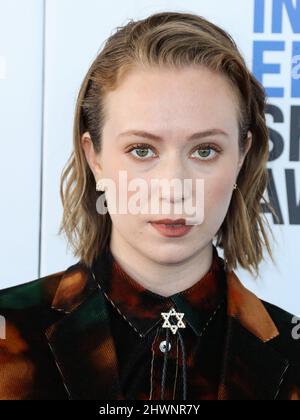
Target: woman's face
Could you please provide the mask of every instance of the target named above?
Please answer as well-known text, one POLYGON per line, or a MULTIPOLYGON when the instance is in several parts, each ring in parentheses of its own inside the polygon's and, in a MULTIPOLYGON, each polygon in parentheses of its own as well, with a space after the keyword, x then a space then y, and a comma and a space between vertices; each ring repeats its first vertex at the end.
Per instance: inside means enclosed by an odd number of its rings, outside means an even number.
MULTIPOLYGON (((228 81, 222 76, 202 67, 188 67, 182 70, 156 69, 136 69, 126 76, 118 88, 106 96, 107 118, 103 128, 102 150, 95 158, 100 167, 92 166, 96 179, 104 178, 113 180, 118 192, 122 191, 128 201, 139 190, 127 191, 128 183, 133 180, 141 180, 148 186, 147 201, 151 200, 151 180, 166 180, 170 182, 175 179, 192 181, 192 187, 187 194, 192 199, 192 203, 203 209, 204 219, 182 237, 167 237, 158 232, 149 221, 169 218, 173 219, 184 218, 189 219, 186 214, 175 213, 175 203, 181 200, 182 194, 172 188, 169 196, 161 189, 157 196, 160 204, 168 202, 170 213, 150 213, 138 214, 133 214, 128 210, 123 214, 110 214, 112 221, 112 243, 114 248, 122 251, 131 249, 158 263, 179 263, 200 252, 209 245, 221 226, 227 212, 239 170, 243 162, 243 157, 239 155, 238 140, 238 120, 237 99, 228 81), (214 134, 188 140, 193 134, 209 130, 219 130, 214 134), (196 195, 196 179, 203 180, 204 195, 196 195), (129 131, 141 131, 157 136, 159 140, 140 134, 121 134, 129 131), (126 186, 120 186, 119 171, 127 176, 126 186)), ((107 191, 106 197, 109 209, 112 202, 112 191, 107 191)))

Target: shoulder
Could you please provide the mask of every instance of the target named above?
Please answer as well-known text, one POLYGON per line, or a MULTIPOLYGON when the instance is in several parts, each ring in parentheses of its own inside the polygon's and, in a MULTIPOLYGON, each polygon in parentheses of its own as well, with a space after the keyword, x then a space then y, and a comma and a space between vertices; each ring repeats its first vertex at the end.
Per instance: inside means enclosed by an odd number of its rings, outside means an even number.
POLYGON ((268 344, 274 348, 278 352, 288 361, 290 367, 284 383, 283 382, 282 391, 283 399, 289 399, 300 400, 300 318, 285 310, 273 304, 262 300, 262 302, 276 325, 280 333, 275 339, 271 340, 268 344))
POLYGON ((276 320, 280 327, 281 326, 288 324, 290 325, 293 320, 298 319, 297 316, 287 311, 280 307, 276 306, 276 305, 261 299, 261 301, 264 305, 265 307, 268 311, 271 316, 276 320))
POLYGON ((274 342, 275 347, 282 353, 290 360, 295 362, 300 365, 300 318, 293 314, 271 303, 261 300, 266 309, 279 330, 280 334, 274 342))
POLYGON ((79 263, 77 263, 67 268, 67 269, 51 273, 39 278, 11 287, 0 290, 0 314, 4 311, 24 310, 28 309, 29 310, 35 307, 41 307, 50 306, 57 290, 61 282, 69 272, 73 272, 78 267, 79 263))
POLYGON ((65 390, 45 338, 45 332, 48 327, 61 319, 62 313, 52 309, 52 302, 61 283, 68 273, 75 269, 76 264, 64 270, 58 271, 25 283, 12 287, 0 290, 0 367, 1 371, 0 388, 0 399, 65 399, 65 390))
POLYGON ((284 358, 294 362, 300 365, 300 320, 294 315, 279 307, 260 298, 244 286, 234 271, 227 273, 228 297, 228 314, 232 317, 238 319, 241 324, 265 343, 281 354, 284 358))

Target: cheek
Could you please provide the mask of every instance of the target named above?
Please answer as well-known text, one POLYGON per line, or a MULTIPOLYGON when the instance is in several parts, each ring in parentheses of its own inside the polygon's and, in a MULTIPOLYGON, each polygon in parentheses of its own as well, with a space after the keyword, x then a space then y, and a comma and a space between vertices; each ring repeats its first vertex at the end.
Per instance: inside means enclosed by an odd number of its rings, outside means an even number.
POLYGON ((113 223, 118 229, 120 231, 126 232, 128 231, 132 231, 134 228, 137 229, 136 216, 128 214, 127 214, 115 213, 117 214, 112 214, 110 215, 113 223))
POLYGON ((207 193, 208 198, 211 198, 216 201, 219 201, 230 195, 232 191, 233 186, 233 182, 231 178, 230 179, 223 177, 219 177, 221 178, 217 178, 212 181, 207 183, 206 193, 207 193))
MULTIPOLYGON (((217 206, 224 207, 228 207, 232 194, 233 190, 233 186, 236 180, 237 166, 238 158, 230 158, 230 159, 226 156, 213 170, 204 180, 205 186, 205 198, 209 205, 214 207, 217 206)), ((227 155, 233 156, 235 152, 233 152, 227 155)))
POLYGON ((144 229, 144 224, 140 224, 137 216, 128 214, 112 214, 110 215, 112 222, 112 229, 114 233, 123 238, 127 241, 132 243, 134 242, 139 244, 143 243, 144 238, 143 235, 145 234, 144 229))
POLYGON ((231 199, 233 191, 234 177, 227 177, 221 176, 206 181, 205 186, 205 197, 204 195, 205 203, 204 207, 206 218, 209 217, 215 218, 216 217, 222 219, 226 215, 231 199))

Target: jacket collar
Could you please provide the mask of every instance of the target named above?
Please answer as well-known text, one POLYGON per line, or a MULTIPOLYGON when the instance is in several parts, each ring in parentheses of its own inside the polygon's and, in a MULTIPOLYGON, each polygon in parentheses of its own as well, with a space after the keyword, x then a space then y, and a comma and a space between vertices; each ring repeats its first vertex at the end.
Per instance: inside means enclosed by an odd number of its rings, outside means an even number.
POLYGON ((214 313, 226 298, 226 284, 223 266, 223 261, 218 255, 216 248, 213 246, 213 257, 211 266, 208 272, 192 286, 180 292, 168 297, 161 296, 147 289, 137 282, 125 272, 112 255, 108 249, 107 254, 108 257, 107 264, 112 266, 111 275, 107 278, 102 275, 101 264, 95 264, 93 268, 93 272, 105 296, 118 311, 128 323, 141 337, 145 337, 162 319, 161 312, 168 312, 172 307, 176 306, 179 312, 184 312, 183 322, 188 324, 197 336, 200 336, 204 328, 214 313))
MULTIPOLYGON (((70 399, 102 399, 113 400, 124 399, 119 381, 116 351, 110 326, 106 300, 99 286, 94 280, 92 272, 78 263, 68 269, 63 275, 52 303, 52 309, 66 313, 63 317, 44 331, 70 399)), ((279 331, 260 299, 242 285, 234 271, 226 272, 227 294, 227 310, 228 318, 222 375, 220 379, 219 399, 275 399, 288 366, 288 362, 268 344, 279 335, 279 331)), ((111 265, 105 264, 107 255, 105 250, 99 261, 103 276, 111 275, 111 265)))

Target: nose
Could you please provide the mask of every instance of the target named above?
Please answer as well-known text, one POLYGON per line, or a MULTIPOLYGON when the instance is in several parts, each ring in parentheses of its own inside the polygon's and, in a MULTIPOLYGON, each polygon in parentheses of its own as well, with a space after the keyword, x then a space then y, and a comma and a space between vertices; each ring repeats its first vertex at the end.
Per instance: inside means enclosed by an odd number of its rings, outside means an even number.
POLYGON ((190 192, 188 187, 188 183, 185 183, 184 180, 190 179, 187 169, 182 161, 180 155, 174 153, 164 160, 162 164, 162 168, 159 174, 159 178, 161 181, 161 185, 164 187, 164 183, 166 188, 160 188, 161 192, 160 191, 161 200, 166 201, 173 204, 184 201, 186 199, 190 196, 190 192))

